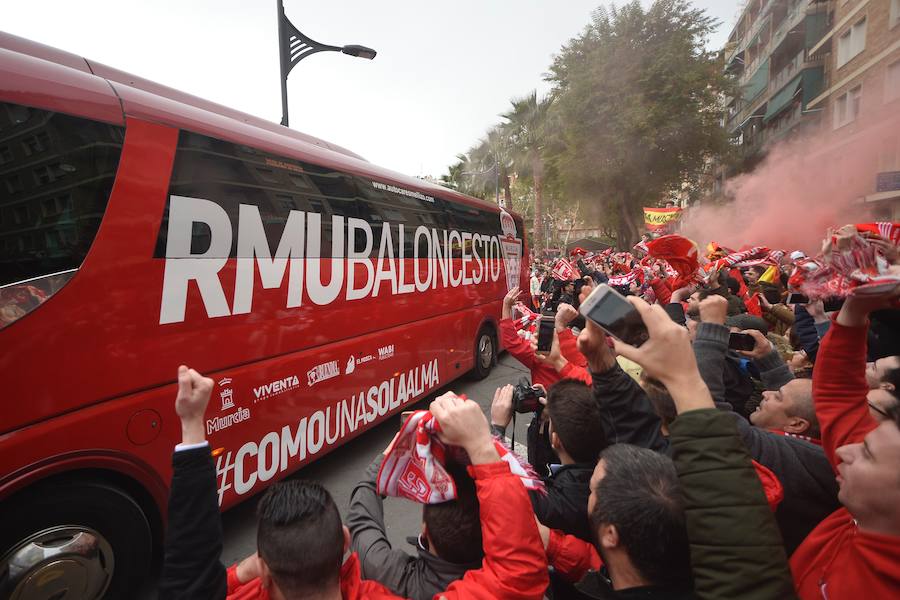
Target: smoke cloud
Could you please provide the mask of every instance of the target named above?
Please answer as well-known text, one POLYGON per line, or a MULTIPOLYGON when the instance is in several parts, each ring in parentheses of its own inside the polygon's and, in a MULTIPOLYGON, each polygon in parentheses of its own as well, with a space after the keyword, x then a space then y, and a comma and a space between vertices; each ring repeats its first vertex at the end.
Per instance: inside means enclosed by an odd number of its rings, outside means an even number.
POLYGON ((709 240, 736 249, 745 246, 761 245, 789 251, 800 249, 813 256, 818 252, 827 228, 855 222, 867 222, 873 219, 871 205, 861 202, 862 198, 874 191, 876 172, 900 169, 900 119, 897 114, 873 115, 837 130, 776 144, 753 172, 736 177, 726 184, 726 194, 734 200, 724 205, 707 204, 687 210, 680 232, 704 247, 709 240))

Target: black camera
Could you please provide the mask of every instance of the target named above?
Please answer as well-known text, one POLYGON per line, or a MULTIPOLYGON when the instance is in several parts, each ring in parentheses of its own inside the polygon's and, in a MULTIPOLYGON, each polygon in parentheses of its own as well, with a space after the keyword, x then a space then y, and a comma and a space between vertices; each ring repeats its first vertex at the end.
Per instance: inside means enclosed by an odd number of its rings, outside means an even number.
POLYGON ((523 378, 514 388, 513 393, 513 402, 514 410, 519 413, 524 413, 535 412, 541 409, 542 405, 538 399, 545 397, 545 393, 542 388, 531 385, 528 380, 523 378))

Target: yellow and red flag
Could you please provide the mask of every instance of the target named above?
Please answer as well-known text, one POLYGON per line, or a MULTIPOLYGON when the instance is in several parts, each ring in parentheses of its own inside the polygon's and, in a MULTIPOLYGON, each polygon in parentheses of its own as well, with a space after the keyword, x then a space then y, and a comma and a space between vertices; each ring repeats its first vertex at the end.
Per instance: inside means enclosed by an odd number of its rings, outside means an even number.
POLYGON ((668 230, 670 226, 679 220, 684 209, 678 207, 664 208, 644 207, 644 215, 646 230, 653 232, 668 230))

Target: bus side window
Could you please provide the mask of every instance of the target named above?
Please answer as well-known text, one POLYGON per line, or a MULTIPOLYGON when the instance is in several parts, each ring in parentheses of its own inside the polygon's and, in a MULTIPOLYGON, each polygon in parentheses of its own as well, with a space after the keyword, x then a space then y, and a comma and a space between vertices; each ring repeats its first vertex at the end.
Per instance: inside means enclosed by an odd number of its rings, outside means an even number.
POLYGON ((97 233, 106 208, 116 173, 124 139, 124 128, 24 106, 0 102, 0 329, 21 318, 39 306, 65 285, 80 267, 97 233))
MULTIPOLYGON (((333 216, 357 217, 356 185, 351 176, 323 167, 276 155, 250 147, 183 130, 180 134, 169 190, 169 194, 213 201, 225 210, 233 228, 231 257, 236 257, 240 205, 252 205, 259 210, 270 251, 276 252, 291 210, 320 214, 322 227, 320 257, 331 257, 332 221, 333 216)), ((195 228, 191 253, 199 253, 209 246, 209 228, 195 228)), ((168 224, 168 202, 164 213, 155 252, 155 257, 164 257, 168 224)))

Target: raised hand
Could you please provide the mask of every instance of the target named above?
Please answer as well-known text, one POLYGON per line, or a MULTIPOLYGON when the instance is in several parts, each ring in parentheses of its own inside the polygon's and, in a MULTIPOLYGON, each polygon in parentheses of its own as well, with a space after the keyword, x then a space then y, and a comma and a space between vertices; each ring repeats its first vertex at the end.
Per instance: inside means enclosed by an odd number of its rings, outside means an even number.
POLYGON ((511 421, 513 412, 513 395, 514 385, 508 384, 504 386, 496 389, 491 406, 491 424, 504 428, 508 426, 511 421))
POLYGON ((649 339, 638 348, 614 339, 615 350, 621 355, 641 365, 648 375, 661 381, 671 394, 679 413, 702 408, 713 408, 714 404, 711 396, 699 373, 687 329, 672 321, 663 308, 658 305, 651 306, 641 299, 630 295, 627 300, 633 305, 640 315, 649 333, 649 339))
POLYGON ((518 286, 514 287, 504 296, 502 306, 502 319, 511 318, 512 312, 512 307, 515 303, 522 292, 518 286))
POLYGON ((841 325, 851 327, 865 326, 868 322, 868 315, 874 311, 889 308, 897 308, 900 301, 900 282, 892 290, 876 295, 851 295, 847 297, 838 315, 836 322, 841 325))
POLYGON ((740 332, 749 335, 754 339, 754 349, 747 351, 738 351, 743 355, 755 360, 761 359, 769 354, 772 350, 773 346, 766 336, 756 329, 751 329, 740 332))
POLYGON ((607 334, 598 326, 589 319, 586 319, 586 326, 580 333, 577 339, 577 349, 586 357, 590 370, 595 373, 604 373, 615 365, 615 357, 609 345, 607 334))
POLYGON ((537 340, 532 340, 531 344, 534 352, 534 357, 536 361, 547 365, 553 368, 557 371, 561 371, 565 367, 568 362, 562 355, 559 345, 558 333, 554 330, 550 352, 545 355, 537 353, 537 340))
POLYGON ((555 318, 555 326, 557 331, 561 331, 567 327, 578 315, 577 310, 572 305, 565 303, 560 303, 558 306, 555 318))
POLYGON ((479 464, 498 461, 499 457, 495 448, 487 421, 480 407, 476 402, 461 398, 452 392, 448 392, 435 399, 430 406, 430 410, 440 426, 439 438, 447 444, 459 446, 466 450, 473 464, 479 464))
POLYGON ((204 424, 204 415, 213 386, 213 380, 202 376, 196 371, 182 364, 178 369, 178 391, 175 403, 175 410, 180 419, 182 427, 182 443, 187 444, 199 443, 205 441, 204 424))
POLYGON ((699 303, 699 313, 702 322, 714 323, 724 325, 727 317, 728 307, 728 301, 723 296, 717 295, 710 295, 699 303))

